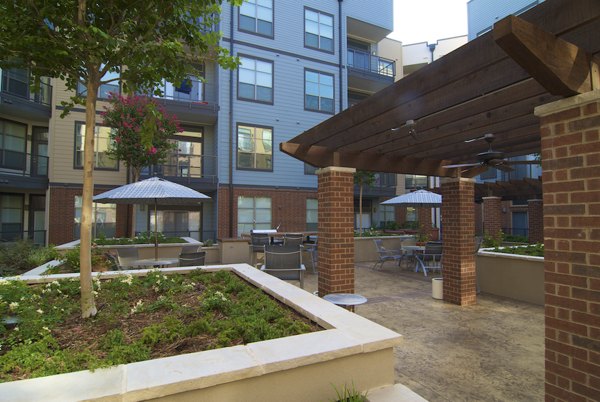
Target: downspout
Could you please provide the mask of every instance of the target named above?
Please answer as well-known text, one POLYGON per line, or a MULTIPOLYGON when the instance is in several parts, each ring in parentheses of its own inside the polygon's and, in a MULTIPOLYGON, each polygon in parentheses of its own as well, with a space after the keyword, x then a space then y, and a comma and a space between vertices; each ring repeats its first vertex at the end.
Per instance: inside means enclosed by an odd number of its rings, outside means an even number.
MULTIPOLYGON (((233 150, 234 138, 233 115, 233 82, 234 80, 233 69, 229 69, 229 74, 229 135, 229 159, 228 184, 229 210, 228 233, 228 238, 233 238, 233 204, 234 200, 233 189, 233 150)), ((233 55, 234 18, 234 7, 232 3, 230 6, 230 37, 229 52, 232 57, 233 55)))
POLYGON ((343 98, 344 100, 342 88, 343 82, 343 62, 342 39, 342 4, 343 0, 338 0, 339 25, 338 32, 339 30, 339 90, 339 101, 340 105, 339 107, 340 113, 343 109, 343 98))

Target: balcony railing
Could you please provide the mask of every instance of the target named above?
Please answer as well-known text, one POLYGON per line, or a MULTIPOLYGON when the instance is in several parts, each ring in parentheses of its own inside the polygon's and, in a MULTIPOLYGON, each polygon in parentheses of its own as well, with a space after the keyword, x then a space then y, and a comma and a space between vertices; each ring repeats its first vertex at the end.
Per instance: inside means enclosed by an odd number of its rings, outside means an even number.
POLYGON ((188 155, 190 156, 180 156, 174 161, 169 161, 164 164, 148 167, 142 170, 141 176, 151 176, 155 175, 160 177, 171 178, 181 178, 190 180, 195 179, 204 179, 216 183, 217 175, 217 157, 205 155, 199 156, 188 155))
POLYGON ((8 230, 0 229, 0 243, 6 243, 15 242, 21 240, 29 240, 38 245, 45 245, 46 234, 46 230, 23 231, 21 230, 8 230))
POLYGON ((41 81, 39 91, 35 92, 31 92, 30 87, 30 81, 27 73, 21 70, 2 70, 1 90, 2 92, 37 103, 47 106, 51 105, 52 86, 41 81))
POLYGON ((216 93, 214 84, 208 84, 196 79, 190 78, 183 82, 181 85, 177 86, 169 82, 166 82, 158 88, 163 92, 162 96, 153 95, 154 98, 166 99, 185 102, 206 103, 216 103, 216 93))
POLYGON ((378 75, 395 78, 395 61, 387 59, 358 50, 349 48, 347 51, 347 63, 349 67, 373 73, 378 75))
POLYGON ((48 177, 48 164, 49 158, 46 156, 32 155, 28 153, 8 150, 4 149, 0 149, 0 172, 32 177, 48 177))

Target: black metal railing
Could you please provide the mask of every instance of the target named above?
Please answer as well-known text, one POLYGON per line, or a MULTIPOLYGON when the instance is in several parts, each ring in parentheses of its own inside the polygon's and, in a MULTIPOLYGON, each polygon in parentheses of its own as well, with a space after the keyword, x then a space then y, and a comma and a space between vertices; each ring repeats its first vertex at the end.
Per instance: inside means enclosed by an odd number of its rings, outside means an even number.
POLYGON ((194 155, 178 156, 174 163, 167 163, 144 168, 141 173, 142 176, 155 176, 169 178, 204 179, 210 180, 216 182, 217 174, 217 156, 202 155, 198 156, 194 155))
POLYGON ((35 230, 31 231, 13 230, 8 230, 2 229, 0 232, 0 243, 8 243, 17 241, 22 240, 29 240, 38 245, 45 245, 46 237, 46 230, 35 230))
POLYGON ((349 67, 369 72, 388 77, 395 77, 395 61, 374 55, 372 55, 366 52, 350 48, 347 51, 347 63, 349 67))
POLYGON ((183 82, 178 86, 169 82, 166 82, 157 88, 161 90, 163 96, 153 95, 153 97, 161 99, 167 99, 176 101, 202 103, 215 103, 217 99, 216 94, 216 88, 214 84, 209 84, 193 78, 189 78, 183 82))
POLYGON ((48 156, 32 155, 28 153, 9 150, 4 149, 0 149, 0 172, 32 177, 48 177, 48 164, 49 160, 48 156))
MULTIPOLYGON (((203 230, 201 231, 197 230, 193 231, 187 230, 173 230, 171 231, 160 231, 159 233, 167 237, 190 237, 196 240, 204 242, 209 241, 216 242, 216 230, 203 230)), ((136 235, 145 234, 148 232, 142 231, 137 231, 136 235)))
POLYGON ((40 88, 36 91, 31 91, 29 75, 25 70, 3 70, 2 73, 1 86, 0 90, 5 93, 29 100, 29 101, 47 106, 51 105, 52 87, 50 84, 43 82, 40 83, 40 88))
POLYGON ((506 235, 515 236, 522 236, 526 238, 528 238, 529 234, 529 228, 525 227, 512 227, 510 228, 502 228, 502 232, 506 235))

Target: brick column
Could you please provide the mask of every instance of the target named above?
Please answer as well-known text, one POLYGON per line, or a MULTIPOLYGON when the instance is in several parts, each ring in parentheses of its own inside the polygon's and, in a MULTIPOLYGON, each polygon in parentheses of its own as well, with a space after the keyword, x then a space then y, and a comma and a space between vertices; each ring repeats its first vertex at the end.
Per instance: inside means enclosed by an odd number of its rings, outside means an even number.
POLYGON ((543 195, 545 258, 545 389, 547 401, 585 401, 598 400, 600 393, 600 91, 596 90, 535 108, 535 113, 541 120, 541 151, 543 175, 543 195))
POLYGON ((354 168, 329 167, 317 170, 318 178, 318 246, 319 250, 318 257, 318 292, 321 297, 330 293, 354 293, 354 233, 353 224, 354 220, 353 181, 354 168))
POLYGON ((493 196, 491 197, 482 197, 483 201, 483 233, 495 238, 499 233, 502 229, 502 205, 501 198, 493 196))
POLYGON ((422 207, 417 207, 417 213, 419 225, 424 229, 426 233, 429 233, 430 229, 432 228, 431 209, 432 208, 422 207))
POLYGON ((461 179, 444 179, 441 186, 443 200, 442 207, 443 264, 443 299, 448 302, 464 306, 476 304, 476 279, 474 249, 474 181, 470 179, 461 179))
POLYGON ((543 231, 544 227, 543 222, 543 201, 539 199, 528 200, 528 213, 529 243, 543 243, 544 239, 543 231))

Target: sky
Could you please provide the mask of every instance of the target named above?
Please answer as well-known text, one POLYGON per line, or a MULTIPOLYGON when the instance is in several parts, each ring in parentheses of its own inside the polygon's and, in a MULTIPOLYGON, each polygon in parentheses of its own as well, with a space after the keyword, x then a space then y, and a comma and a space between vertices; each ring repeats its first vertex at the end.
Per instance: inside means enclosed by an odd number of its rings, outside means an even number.
POLYGON ((467 0, 394 0, 394 30, 389 37, 403 42, 404 45, 420 42, 434 43, 440 39, 463 35, 467 34, 467 0))

